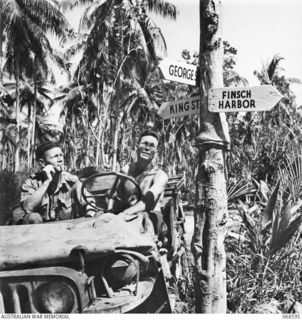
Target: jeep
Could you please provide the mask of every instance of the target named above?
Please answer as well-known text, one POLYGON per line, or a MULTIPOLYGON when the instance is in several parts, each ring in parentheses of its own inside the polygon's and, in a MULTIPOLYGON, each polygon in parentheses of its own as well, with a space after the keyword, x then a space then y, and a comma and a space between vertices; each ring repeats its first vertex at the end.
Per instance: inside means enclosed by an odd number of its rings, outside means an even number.
POLYGON ((162 204, 162 211, 168 232, 163 235, 156 235, 151 221, 146 213, 136 215, 129 220, 119 213, 122 209, 140 200, 141 191, 134 179, 119 173, 112 172, 94 174, 83 182, 82 191, 83 198, 88 202, 93 197, 95 209, 99 212, 95 217, 52 222, 40 224, 5 226, 0 226, 0 313, 169 313, 173 310, 175 292, 183 293, 186 289, 189 275, 186 257, 186 249, 183 236, 185 217, 180 203, 179 190, 183 183, 182 176, 169 179, 162 204))

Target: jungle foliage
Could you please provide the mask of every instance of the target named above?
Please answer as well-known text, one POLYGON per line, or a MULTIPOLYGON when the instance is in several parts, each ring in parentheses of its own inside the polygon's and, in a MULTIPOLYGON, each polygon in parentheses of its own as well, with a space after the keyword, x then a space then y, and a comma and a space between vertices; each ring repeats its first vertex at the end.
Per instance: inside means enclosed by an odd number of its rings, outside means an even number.
MULTIPOLYGON (((183 197, 193 208, 195 200, 195 180, 198 151, 195 144, 195 139, 199 132, 199 116, 163 120, 156 113, 163 102, 187 97, 199 93, 195 87, 163 81, 157 67, 160 60, 166 56, 166 43, 161 31, 150 18, 148 13, 152 11, 174 20, 177 16, 177 10, 174 5, 162 0, 113 0, 101 1, 85 0, 77 1, 65 0, 60 2, 41 0, 0 0, 0 169, 0 185, 1 225, 5 222, 9 212, 18 200, 18 192, 22 179, 35 168, 34 153, 36 145, 46 140, 55 139, 62 143, 67 168, 75 173, 87 167, 113 170, 135 158, 135 148, 140 132, 148 126, 159 132, 160 140, 158 162, 169 175, 184 174, 186 178, 183 197), (86 6, 78 30, 73 30, 64 15, 67 10, 71 10, 80 5, 86 6), (49 40, 49 33, 55 34, 58 44, 56 49, 49 40), (58 73, 67 79, 63 86, 58 84, 58 73)), ((281 67, 282 57, 276 54, 261 70, 253 72, 261 85, 272 84, 283 96, 282 101, 269 112, 228 113, 227 117, 231 139, 231 148, 228 155, 228 189, 230 216, 230 225, 226 242, 227 258, 228 308, 230 312, 257 312, 257 305, 276 299, 280 311, 290 312, 297 301, 302 301, 301 281, 301 201, 302 163, 300 150, 302 146, 302 121, 301 106, 297 105, 290 84, 302 82, 298 79, 286 78, 281 67)), ((223 77, 225 86, 248 86, 247 80, 236 72, 236 58, 237 50, 225 40, 224 53, 223 77)), ((184 50, 181 58, 188 63, 198 64, 198 54, 184 50)))

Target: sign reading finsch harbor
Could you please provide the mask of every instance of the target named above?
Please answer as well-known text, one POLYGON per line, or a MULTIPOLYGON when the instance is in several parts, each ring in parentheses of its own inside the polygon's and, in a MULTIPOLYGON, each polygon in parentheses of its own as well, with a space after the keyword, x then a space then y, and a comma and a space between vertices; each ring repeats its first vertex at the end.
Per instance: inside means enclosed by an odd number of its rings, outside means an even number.
POLYGON ((197 66, 190 64, 183 63, 181 62, 166 58, 159 63, 159 67, 165 79, 195 86, 196 84, 196 78, 197 66))
POLYGON ((282 99, 282 95, 271 85, 261 85, 263 86, 240 87, 234 87, 214 88, 209 90, 208 99, 209 111, 214 112, 228 112, 267 111, 271 109, 282 99))

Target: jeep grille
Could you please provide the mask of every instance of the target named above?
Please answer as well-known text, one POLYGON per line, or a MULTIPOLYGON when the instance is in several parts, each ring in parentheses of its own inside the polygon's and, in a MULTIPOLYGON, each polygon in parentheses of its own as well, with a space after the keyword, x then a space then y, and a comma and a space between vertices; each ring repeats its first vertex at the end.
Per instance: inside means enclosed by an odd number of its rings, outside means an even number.
POLYGON ((10 283, 12 284, 2 283, 0 290, 0 313, 35 313, 36 311, 33 304, 32 297, 32 291, 33 285, 30 281, 25 283, 10 283))

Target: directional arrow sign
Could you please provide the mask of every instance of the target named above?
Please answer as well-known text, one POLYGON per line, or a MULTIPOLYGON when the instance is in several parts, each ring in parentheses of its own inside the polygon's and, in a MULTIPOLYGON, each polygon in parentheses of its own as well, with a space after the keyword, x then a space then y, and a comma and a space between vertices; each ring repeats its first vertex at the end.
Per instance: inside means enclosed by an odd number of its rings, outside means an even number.
POLYGON ((218 112, 261 111, 267 111, 271 109, 282 99, 282 95, 271 85, 261 85, 263 86, 241 87, 236 87, 214 88, 209 90, 208 101, 209 111, 214 112, 218 112))
POLYGON ((189 64, 184 63, 169 59, 165 59, 160 62, 159 67, 165 79, 195 86, 196 84, 196 76, 197 68, 195 65, 189 64))
POLYGON ((162 118, 166 119, 180 117, 197 114, 200 112, 200 96, 194 96, 192 97, 176 101, 172 101, 163 103, 160 108, 159 107, 158 113, 162 118))

